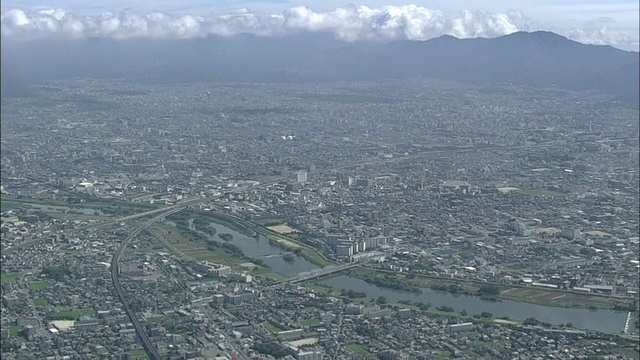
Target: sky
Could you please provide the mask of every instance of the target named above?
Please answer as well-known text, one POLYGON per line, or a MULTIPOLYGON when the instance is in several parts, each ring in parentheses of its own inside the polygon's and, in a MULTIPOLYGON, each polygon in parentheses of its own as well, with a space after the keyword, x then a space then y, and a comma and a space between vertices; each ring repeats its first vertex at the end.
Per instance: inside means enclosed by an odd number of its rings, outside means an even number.
POLYGON ((134 37, 187 38, 211 34, 228 35, 247 32, 266 36, 305 31, 330 32, 344 41, 373 40, 424 40, 446 34, 461 38, 494 37, 518 31, 549 30, 584 43, 612 46, 626 50, 639 51, 639 1, 617 0, 474 0, 434 0, 430 1, 366 0, 351 2, 332 0, 153 0, 109 0, 95 1, 73 0, 3 0, 1 4, 2 16, 2 40, 19 40, 49 36, 130 38, 134 37))

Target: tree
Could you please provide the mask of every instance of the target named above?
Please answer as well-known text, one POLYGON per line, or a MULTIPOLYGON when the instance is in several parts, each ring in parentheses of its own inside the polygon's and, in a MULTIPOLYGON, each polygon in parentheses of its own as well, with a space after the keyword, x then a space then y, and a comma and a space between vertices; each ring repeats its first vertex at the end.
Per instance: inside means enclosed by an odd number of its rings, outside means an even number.
POLYGON ((480 295, 497 295, 500 293, 500 289, 497 285, 491 284, 483 284, 485 285, 481 285, 478 291, 479 296, 480 295))
POLYGON ((387 303, 387 299, 383 296, 380 296, 376 301, 378 304, 382 305, 387 303))

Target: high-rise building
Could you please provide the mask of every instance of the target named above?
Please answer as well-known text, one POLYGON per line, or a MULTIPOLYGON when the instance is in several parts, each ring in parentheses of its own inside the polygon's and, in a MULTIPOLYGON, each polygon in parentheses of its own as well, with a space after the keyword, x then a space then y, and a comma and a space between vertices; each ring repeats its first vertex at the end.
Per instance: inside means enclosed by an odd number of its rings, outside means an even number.
POLYGON ((302 183, 307 182, 307 171, 301 171, 297 172, 297 182, 302 183))

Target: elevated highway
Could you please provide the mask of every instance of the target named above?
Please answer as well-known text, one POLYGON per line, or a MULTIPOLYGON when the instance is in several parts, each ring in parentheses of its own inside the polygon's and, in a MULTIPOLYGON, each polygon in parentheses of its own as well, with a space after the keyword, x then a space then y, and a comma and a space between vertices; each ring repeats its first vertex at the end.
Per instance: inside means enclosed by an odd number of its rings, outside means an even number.
POLYGON ((119 262, 123 252, 131 241, 133 239, 145 229, 151 225, 167 216, 180 211, 186 209, 185 205, 166 210, 148 221, 136 229, 128 236, 124 240, 118 247, 111 260, 111 277, 114 288, 129 318, 135 329, 137 334, 140 339, 147 354, 151 360, 161 360, 162 358, 159 352, 155 347, 144 330, 136 315, 130 307, 129 302, 119 280, 119 262))

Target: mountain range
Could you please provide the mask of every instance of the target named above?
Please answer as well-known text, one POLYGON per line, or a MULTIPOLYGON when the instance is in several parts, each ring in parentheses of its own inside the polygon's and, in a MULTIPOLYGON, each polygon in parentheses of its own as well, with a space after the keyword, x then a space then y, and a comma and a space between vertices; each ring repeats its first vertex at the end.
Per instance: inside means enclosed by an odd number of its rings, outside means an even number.
POLYGON ((96 39, 44 41, 2 45, 2 96, 24 96, 35 92, 27 84, 53 79, 86 77, 99 78, 123 78, 146 83, 182 83, 194 81, 244 81, 267 82, 368 81, 428 77, 477 85, 510 85, 600 92, 618 99, 635 108, 639 106, 639 53, 619 50, 609 46, 585 45, 550 32, 519 32, 492 39, 460 39, 444 36, 425 41, 369 42, 345 43, 323 34, 301 34, 278 37, 264 37, 246 35, 179 40, 125 40, 96 39))

